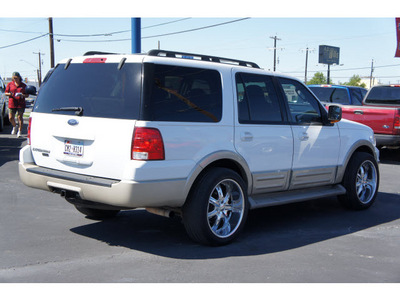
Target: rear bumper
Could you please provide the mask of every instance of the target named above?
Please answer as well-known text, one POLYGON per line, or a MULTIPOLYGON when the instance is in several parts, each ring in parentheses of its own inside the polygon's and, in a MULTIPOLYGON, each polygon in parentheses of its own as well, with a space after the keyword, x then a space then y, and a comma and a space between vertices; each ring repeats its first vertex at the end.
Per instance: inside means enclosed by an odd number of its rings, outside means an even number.
POLYGON ((184 187, 186 183, 185 179, 179 180, 151 181, 141 182, 109 179, 105 178, 100 178, 43 168, 31 163, 19 162, 19 174, 22 181, 27 186, 52 192, 60 193, 62 191, 70 195, 74 194, 81 199, 97 203, 123 208, 154 207, 181 207, 185 200, 183 193, 184 187))
POLYGON ((400 135, 391 135, 379 134, 375 134, 376 142, 377 146, 400 146, 400 135))

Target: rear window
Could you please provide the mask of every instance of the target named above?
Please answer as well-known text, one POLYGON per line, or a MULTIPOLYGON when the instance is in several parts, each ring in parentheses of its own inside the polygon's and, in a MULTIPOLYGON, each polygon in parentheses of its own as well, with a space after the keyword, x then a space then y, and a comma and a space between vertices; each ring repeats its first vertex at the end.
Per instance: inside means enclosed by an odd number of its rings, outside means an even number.
POLYGON ((380 87, 373 87, 368 94, 365 100, 365 103, 369 104, 388 105, 400 105, 400 86, 382 86, 380 87))
POLYGON ((141 64, 126 63, 121 69, 118 69, 118 64, 110 63, 85 63, 73 64, 72 62, 66 70, 64 64, 57 66, 40 90, 33 111, 45 113, 73 115, 77 112, 73 108, 83 108, 82 115, 90 117, 112 118, 125 119, 138 119, 139 115, 141 76, 141 64))
POLYGON ((146 63, 144 69, 145 80, 144 83, 144 104, 143 119, 153 121, 201 122, 220 122, 222 115, 222 94, 221 77, 219 72, 215 70, 196 68, 146 63))

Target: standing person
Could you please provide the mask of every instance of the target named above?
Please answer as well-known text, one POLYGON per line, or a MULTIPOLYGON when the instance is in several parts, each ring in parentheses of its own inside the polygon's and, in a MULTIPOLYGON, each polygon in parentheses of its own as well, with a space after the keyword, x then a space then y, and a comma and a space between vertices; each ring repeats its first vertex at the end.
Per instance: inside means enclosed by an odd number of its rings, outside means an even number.
POLYGON ((9 97, 8 108, 9 106, 9 120, 13 127, 11 134, 16 134, 20 138, 23 124, 23 114, 25 110, 25 97, 29 97, 25 90, 27 86, 23 83, 19 72, 14 72, 12 75, 12 81, 8 83, 5 91, 5 95, 9 97), (15 116, 18 111, 18 117, 19 129, 17 134, 18 127, 15 120, 15 116))

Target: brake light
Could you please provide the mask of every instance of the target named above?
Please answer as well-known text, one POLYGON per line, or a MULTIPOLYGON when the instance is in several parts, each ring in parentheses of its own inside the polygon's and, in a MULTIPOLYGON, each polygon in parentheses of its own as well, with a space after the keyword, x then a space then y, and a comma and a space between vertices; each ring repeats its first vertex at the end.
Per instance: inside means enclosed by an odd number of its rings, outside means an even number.
POLYGON ((93 58, 88 58, 83 61, 83 63, 105 63, 107 58, 95 57, 93 58))
POLYGON ((155 128, 137 127, 134 132, 131 150, 131 159, 136 160, 163 160, 165 159, 163 139, 159 130, 155 128))
POLYGON ((28 132, 27 137, 28 145, 31 145, 31 131, 32 117, 29 118, 28 127, 28 132))
POLYGON ((394 122, 394 129, 400 130, 400 116, 396 116, 394 122))

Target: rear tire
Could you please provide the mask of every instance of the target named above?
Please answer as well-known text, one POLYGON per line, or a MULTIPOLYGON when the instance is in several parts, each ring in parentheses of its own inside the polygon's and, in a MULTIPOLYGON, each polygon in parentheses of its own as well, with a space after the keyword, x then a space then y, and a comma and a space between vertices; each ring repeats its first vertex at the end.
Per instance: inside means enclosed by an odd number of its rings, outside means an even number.
POLYGON ((343 180, 343 184, 347 191, 346 194, 339 197, 341 204, 347 208, 355 210, 360 210, 369 208, 374 202, 378 193, 379 181, 379 170, 378 165, 375 159, 371 154, 363 152, 356 152, 351 159, 347 167, 343 180))
POLYGON ((247 192, 246 185, 241 177, 235 172, 229 169, 221 168, 214 168, 205 173, 197 182, 191 191, 183 208, 183 222, 186 230, 191 239, 199 243, 208 245, 219 246, 227 244, 236 239, 243 228, 247 217, 249 207, 247 197, 247 192))
POLYGON ((78 205, 75 205, 75 208, 80 212, 88 217, 88 218, 96 220, 102 220, 112 218, 116 216, 119 212, 119 210, 105 210, 90 208, 78 205))

